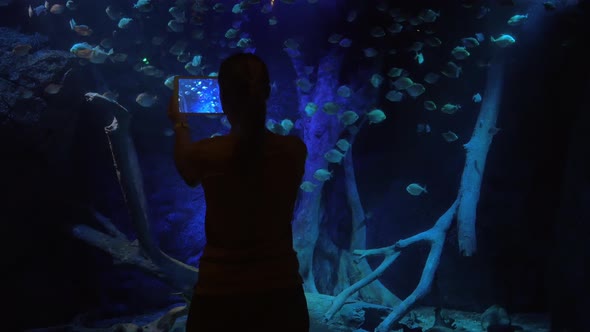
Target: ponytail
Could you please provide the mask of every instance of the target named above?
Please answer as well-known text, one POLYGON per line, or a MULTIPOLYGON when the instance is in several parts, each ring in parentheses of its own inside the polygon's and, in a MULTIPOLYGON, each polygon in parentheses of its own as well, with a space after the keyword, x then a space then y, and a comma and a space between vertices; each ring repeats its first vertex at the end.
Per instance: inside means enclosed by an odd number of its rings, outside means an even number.
POLYGON ((219 81, 222 94, 222 101, 224 108, 224 112, 230 112, 239 127, 234 153, 234 164, 239 174, 252 178, 262 170, 262 164, 266 131, 265 123, 267 110, 266 104, 270 91, 270 85, 267 67, 261 59, 254 54, 246 53, 240 53, 231 56, 222 62, 219 72, 219 81))
POLYGON ((240 132, 237 143, 235 147, 234 154, 236 158, 236 163, 242 175, 255 174, 262 170, 262 159, 263 159, 266 130, 265 126, 266 118, 266 100, 260 95, 252 94, 246 97, 241 107, 248 111, 241 113, 243 115, 240 119, 240 132))

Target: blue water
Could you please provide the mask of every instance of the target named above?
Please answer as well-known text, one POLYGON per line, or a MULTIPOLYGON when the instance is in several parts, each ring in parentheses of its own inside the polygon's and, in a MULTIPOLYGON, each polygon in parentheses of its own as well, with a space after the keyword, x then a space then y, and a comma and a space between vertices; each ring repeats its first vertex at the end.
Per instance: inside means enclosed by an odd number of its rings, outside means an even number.
MULTIPOLYGON (((513 323, 531 331, 587 330, 582 295, 587 288, 586 244, 588 179, 584 172, 587 144, 586 100, 589 74, 586 48, 588 8, 586 1, 478 0, 450 1, 272 0, 251 1, 159 0, 134 2, 129 0, 85 1, 0 0, 0 152, 6 235, 16 243, 9 246, 9 303, 26 302, 26 309, 13 319, 14 331, 76 324, 91 327, 133 322, 141 326, 186 301, 179 293, 199 275, 195 272, 206 241, 204 230, 205 202, 202 188, 188 188, 177 173, 173 159, 174 132, 166 114, 174 76, 215 77, 222 60, 235 52, 252 52, 267 62, 271 81, 266 128, 278 134, 299 136, 310 151, 292 225, 308 299, 321 295, 336 296, 390 260, 377 279, 347 299, 381 306, 378 312, 364 309, 365 319, 354 328, 382 331, 397 327, 416 314, 424 331, 433 324, 433 307, 441 307, 467 330, 481 326, 481 314, 494 304, 506 309, 513 323), (399 241, 409 244, 394 257, 390 254, 361 257, 354 250, 390 248, 399 241), (121 262, 137 249, 163 269, 159 275, 136 261, 121 262), (97 93, 103 102, 87 101, 87 93, 97 93), (118 125, 123 136, 104 135, 118 125), (168 256, 186 265, 170 266, 168 256), (517 14, 520 24, 507 24, 517 14)), ((192 85, 180 83, 180 104, 190 113, 222 113, 215 79, 192 85)), ((189 117, 193 140, 230 133, 227 117, 189 117)), ((331 302, 314 312, 327 313, 331 302)))

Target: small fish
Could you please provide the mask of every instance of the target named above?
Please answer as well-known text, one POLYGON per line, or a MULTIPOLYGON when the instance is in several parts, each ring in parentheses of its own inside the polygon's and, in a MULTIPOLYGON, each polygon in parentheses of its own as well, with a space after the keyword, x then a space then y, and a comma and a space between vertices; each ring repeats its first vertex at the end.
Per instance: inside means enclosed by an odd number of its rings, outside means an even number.
POLYGON ((461 105, 446 103, 448 104, 443 105, 442 109, 441 107, 441 112, 445 113, 446 114, 452 114, 456 113, 460 108, 461 110, 461 105))
POLYGON ((60 4, 55 4, 50 7, 49 12, 53 14, 62 14, 65 10, 66 7, 60 4))
POLYGON ((337 94, 342 97, 344 98, 348 98, 350 97, 352 93, 350 88, 344 84, 337 89, 337 94))
POLYGON ((347 16, 346 21, 350 23, 354 21, 357 17, 357 11, 353 10, 352 10, 348 12, 347 16))
POLYGON ((384 80, 383 76, 380 76, 382 75, 376 73, 371 76, 370 81, 371 85, 376 88, 380 87, 384 80))
POLYGON ((424 78, 424 81, 430 84, 435 84, 439 79, 440 77, 441 76, 435 73, 430 72, 426 74, 424 78))
POLYGON ((480 44, 477 38, 471 37, 465 37, 467 38, 462 38, 461 41, 464 47, 471 48, 473 48, 479 46, 480 44))
MULTIPOLYGON (((304 109, 304 111, 306 114, 306 115, 311 117, 318 109, 318 105, 312 102, 309 102, 304 109)), ((358 120, 358 116, 357 114, 357 118, 358 120)))
POLYGON ((424 101, 424 108, 429 111, 433 111, 437 109, 437 107, 434 101, 428 100, 429 101, 424 101))
POLYGON ((453 132, 452 131, 448 131, 441 134, 443 138, 445 141, 450 143, 458 140, 458 136, 453 132))
POLYGON ((525 15, 515 15, 510 18, 507 22, 508 25, 513 26, 517 26, 523 24, 528 18, 528 14, 523 14, 525 15))
POLYGON ((315 171, 313 177, 317 180, 323 182, 328 180, 332 178, 333 175, 332 172, 331 172, 326 169, 319 169, 315 171))
POLYGON ((324 154, 324 159, 329 162, 332 163, 341 163, 342 159, 343 159, 344 155, 343 153, 335 149, 332 149, 330 150, 324 154))
POLYGON ((391 90, 385 95, 386 99, 392 102, 399 102, 403 100, 403 93, 399 91, 395 90, 391 90))
POLYGON ((348 38, 344 38, 338 43, 340 47, 346 48, 350 47, 352 44, 352 40, 348 38))
POLYGON ((120 19, 117 25, 120 29, 127 29, 133 20, 134 19, 124 17, 120 19))
POLYGON ((487 15, 491 10, 491 9, 485 6, 481 6, 478 11, 477 15, 476 16, 477 19, 481 19, 487 15))
POLYGON ((494 36, 490 36, 490 38, 491 42, 498 46, 502 48, 504 48, 513 44, 516 42, 515 38, 510 35, 506 34, 502 34, 497 38, 492 37, 494 36))
POLYGON ((416 52, 416 54, 414 58, 417 62, 418 64, 422 64, 424 61, 424 57, 422 53, 420 52, 416 52))
POLYGON ((386 35, 385 31, 382 27, 376 26, 378 27, 373 27, 370 32, 371 36, 376 38, 380 38, 385 36, 386 35))
POLYGON ((414 83, 407 88, 406 91, 411 97, 416 98, 425 92, 426 89, 425 88, 422 84, 418 83, 414 83))
POLYGON ((406 190, 410 195, 415 196, 419 196, 423 193, 428 193, 428 192, 425 185, 424 187, 416 183, 412 183, 406 187, 406 190))
POLYGON ((305 192, 313 192, 313 191, 317 186, 317 185, 309 181, 305 181, 300 185, 300 189, 305 192))
POLYGON ((458 78, 462 72, 462 68, 453 62, 449 60, 445 65, 441 71, 441 73, 447 77, 452 78, 458 78))
POLYGON ((351 145, 346 139, 341 139, 337 141, 336 144, 337 147, 344 152, 348 151, 351 145))
POLYGON ((60 89, 61 91, 62 86, 61 84, 51 83, 45 87, 44 92, 51 95, 59 93, 60 89))
POLYGON ((428 134, 431 132, 431 128, 429 124, 425 123, 418 123, 417 126, 417 133, 420 134, 428 134))
POLYGON ((369 124, 376 124, 381 122, 385 120, 386 118, 386 116, 382 110, 378 109, 375 109, 366 114, 369 120, 369 124))
POLYGON ((395 88, 399 90, 404 90, 414 84, 414 82, 408 77, 400 77, 392 83, 395 88))
POLYGON ((460 46, 456 46, 451 52, 451 53, 455 59, 459 60, 463 60, 470 56, 470 52, 464 47, 460 46))
POLYGON ((144 92, 139 94, 138 94, 136 98, 136 102, 141 106, 146 108, 151 107, 157 102, 158 98, 157 96, 144 92))
POLYGON ((346 111, 339 116, 339 120, 346 126, 348 126, 354 124, 359 118, 358 114, 356 112, 352 111, 346 111))
POLYGON ((544 8, 549 11, 555 10, 556 8, 556 4, 552 1, 547 1, 543 3, 544 8))
POLYGON ((474 103, 478 103, 482 101, 482 95, 481 97, 480 93, 477 93, 472 96, 472 100, 474 103))
POLYGON ((374 57, 378 55, 378 51, 373 48, 367 48, 363 50, 365 57, 369 58, 374 57))

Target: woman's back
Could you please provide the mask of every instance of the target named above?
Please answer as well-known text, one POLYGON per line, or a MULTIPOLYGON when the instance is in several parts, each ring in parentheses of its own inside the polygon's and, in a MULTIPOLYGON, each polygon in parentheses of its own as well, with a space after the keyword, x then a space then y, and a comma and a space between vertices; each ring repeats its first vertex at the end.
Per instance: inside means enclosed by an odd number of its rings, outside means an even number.
POLYGON ((303 174, 307 151, 305 145, 299 138, 292 136, 281 136, 266 132, 262 158, 259 165, 261 171, 249 176, 239 173, 233 163, 232 154, 237 139, 234 135, 216 137, 204 142, 208 150, 216 152, 209 162, 211 172, 206 173, 202 180, 207 206, 205 225, 207 243, 200 264, 200 275, 196 293, 228 293, 245 292, 299 285, 303 282, 299 276, 297 257, 293 249, 291 224, 295 202, 303 174))

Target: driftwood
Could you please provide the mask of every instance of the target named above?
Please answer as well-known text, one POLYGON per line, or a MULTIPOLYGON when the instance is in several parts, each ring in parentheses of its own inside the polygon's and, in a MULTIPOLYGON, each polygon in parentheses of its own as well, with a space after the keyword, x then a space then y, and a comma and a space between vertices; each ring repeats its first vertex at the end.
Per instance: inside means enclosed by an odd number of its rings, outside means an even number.
POLYGON ((105 218, 98 218, 111 235, 102 233, 88 226, 80 225, 74 227, 73 233, 77 237, 113 255, 117 261, 135 265, 161 279, 174 289, 182 293, 189 298, 192 296, 192 290, 198 278, 198 270, 167 255, 159 249, 151 232, 145 195, 143 188, 143 180, 136 151, 129 130, 131 116, 125 108, 116 102, 97 93, 91 92, 84 95, 91 106, 98 107, 103 120, 107 124, 105 128, 117 175, 131 218, 137 237, 136 243, 130 243, 116 228, 112 223, 107 223, 105 218))
POLYGON ((405 239, 397 241, 394 245, 382 248, 366 250, 354 250, 354 254, 359 255, 361 259, 371 255, 381 255, 385 256, 384 260, 373 272, 338 294, 331 306, 324 316, 324 321, 330 321, 343 305, 348 298, 377 279, 397 258, 401 253, 402 249, 418 242, 426 242, 430 244, 430 250, 419 283, 413 292, 399 304, 395 306, 391 312, 375 330, 377 332, 386 332, 390 330, 392 325, 397 322, 415 305, 418 300, 428 293, 433 282, 435 273, 439 263, 446 237, 446 233, 457 215, 459 238, 459 244, 462 254, 468 256, 475 252, 475 213, 479 196, 485 161, 493 136, 498 132, 495 126, 500 101, 504 66, 502 61, 489 67, 485 94, 486 102, 482 105, 474 132, 469 142, 465 144, 466 154, 466 162, 463 172, 457 198, 447 211, 442 215, 431 229, 405 239))
POLYGON ((504 69, 503 63, 491 65, 488 70, 486 88, 483 101, 472 137, 464 146, 466 153, 465 167, 461 180, 459 195, 459 204, 457 212, 458 239, 459 249, 464 256, 472 256, 476 249, 476 211, 480 193, 482 180, 490 145, 494 136, 499 131, 496 126, 502 90, 504 69))

